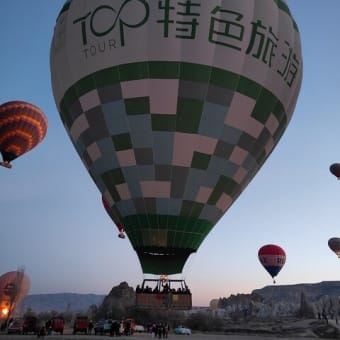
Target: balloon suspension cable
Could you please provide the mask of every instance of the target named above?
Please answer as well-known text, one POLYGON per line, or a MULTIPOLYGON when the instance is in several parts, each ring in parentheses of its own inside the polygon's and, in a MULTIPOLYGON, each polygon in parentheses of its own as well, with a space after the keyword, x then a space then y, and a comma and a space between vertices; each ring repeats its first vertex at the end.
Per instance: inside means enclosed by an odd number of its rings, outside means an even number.
POLYGON ((12 165, 7 161, 2 161, 4 162, 0 162, 0 165, 9 169, 13 168, 12 167, 12 165))
POLYGON ((276 284, 275 278, 273 281, 273 284, 276 284))

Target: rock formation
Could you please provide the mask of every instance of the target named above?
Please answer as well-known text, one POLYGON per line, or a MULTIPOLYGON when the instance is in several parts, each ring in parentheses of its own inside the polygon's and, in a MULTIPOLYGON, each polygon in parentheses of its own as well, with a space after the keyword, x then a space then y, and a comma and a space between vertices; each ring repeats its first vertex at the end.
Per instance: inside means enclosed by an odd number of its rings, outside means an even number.
POLYGON ((313 284, 281 285, 269 286, 260 289, 256 289, 250 294, 242 294, 232 295, 228 298, 222 298, 218 299, 217 307, 220 311, 219 314, 232 319, 239 318, 261 318, 290 317, 292 316, 302 318, 320 318, 324 310, 328 318, 335 319, 340 315, 340 281, 333 282, 324 282, 313 284))

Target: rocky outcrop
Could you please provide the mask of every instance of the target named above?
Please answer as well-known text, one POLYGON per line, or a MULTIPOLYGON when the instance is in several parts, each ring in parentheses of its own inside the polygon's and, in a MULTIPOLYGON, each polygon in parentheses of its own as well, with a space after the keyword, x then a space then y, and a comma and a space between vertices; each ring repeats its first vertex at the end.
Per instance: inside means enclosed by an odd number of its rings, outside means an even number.
POLYGON ((117 286, 112 288, 109 294, 105 297, 101 306, 101 308, 106 310, 115 309, 124 309, 135 305, 135 293, 134 288, 130 287, 127 282, 122 282, 117 286))
POLYGON ((297 316, 301 318, 314 318, 317 314, 317 310, 315 305, 311 302, 309 302, 304 291, 302 291, 301 294, 300 307, 297 312, 297 316))
POLYGON ((315 284, 279 285, 265 287, 261 289, 254 290, 251 294, 244 294, 232 295, 228 298, 220 298, 218 303, 219 315, 223 315, 226 318, 237 319, 258 318, 293 317, 306 318, 321 318, 323 310, 328 318, 335 319, 340 313, 340 281, 334 282, 323 282, 315 284))

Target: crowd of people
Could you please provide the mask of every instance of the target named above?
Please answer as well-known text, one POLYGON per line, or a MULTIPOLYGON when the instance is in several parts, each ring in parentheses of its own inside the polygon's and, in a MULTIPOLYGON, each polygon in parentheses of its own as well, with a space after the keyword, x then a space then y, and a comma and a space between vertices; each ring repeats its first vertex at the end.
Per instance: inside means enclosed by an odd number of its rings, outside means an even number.
POLYGON ((161 323, 156 324, 154 323, 148 330, 151 334, 152 338, 168 338, 169 326, 170 325, 161 323))
POLYGON ((183 287, 173 288, 169 287, 171 286, 167 283, 163 284, 158 284, 153 288, 147 285, 146 286, 142 285, 143 286, 137 285, 136 289, 136 293, 163 293, 182 294, 191 294, 190 289, 186 285, 183 287))

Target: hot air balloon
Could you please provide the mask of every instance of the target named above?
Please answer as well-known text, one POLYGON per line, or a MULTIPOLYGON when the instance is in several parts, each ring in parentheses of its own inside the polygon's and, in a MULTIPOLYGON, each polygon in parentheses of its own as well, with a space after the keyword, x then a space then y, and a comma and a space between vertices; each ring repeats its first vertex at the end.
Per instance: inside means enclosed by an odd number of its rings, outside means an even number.
POLYGON ((340 258, 340 238, 335 237, 328 239, 328 245, 331 250, 340 258))
MULTIPOLYGON (((286 260, 286 256, 285 252, 280 246, 272 244, 268 244, 261 247, 258 252, 258 256, 259 260, 268 273, 270 274, 272 278, 276 277, 284 265, 286 260)), ((275 283, 275 280, 272 281, 275 283)))
POLYGON ((114 221, 118 221, 117 220, 114 214, 112 214, 110 210, 110 206, 103 196, 102 197, 102 202, 105 209, 108 214, 109 215, 116 225, 119 232, 118 237, 124 239, 125 237, 124 229, 123 226, 118 223, 117 223, 114 221))
POLYGON ((12 312, 15 308, 24 298, 27 294, 30 288, 30 281, 29 277, 25 274, 23 270, 14 271, 8 272, 0 276, 0 319, 8 320, 12 312))
POLYGON ((340 165, 339 163, 335 163, 331 165, 330 168, 330 172, 336 177, 338 178, 336 179, 340 179, 340 165))
POLYGON ((114 211, 138 256, 144 274, 180 274, 189 256, 196 251, 210 231, 241 193, 258 171, 282 136, 291 118, 297 99, 302 79, 302 61, 299 31, 285 1, 227 0, 222 2, 218 0, 175 1, 121 0, 103 2, 98 0, 72 0, 65 3, 57 19, 50 54, 51 76, 54 98, 64 126, 91 177, 114 211))
POLYGON ((39 108, 32 104, 22 101, 11 101, 5 103, 0 106, 0 150, 3 160, 0 164, 1 165, 11 169, 11 161, 34 148, 39 143, 42 141, 46 134, 48 122, 46 116, 39 108))

